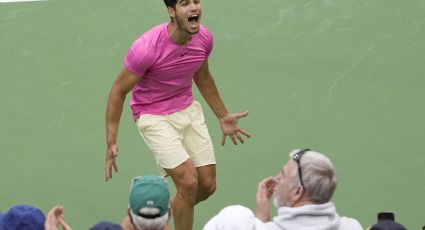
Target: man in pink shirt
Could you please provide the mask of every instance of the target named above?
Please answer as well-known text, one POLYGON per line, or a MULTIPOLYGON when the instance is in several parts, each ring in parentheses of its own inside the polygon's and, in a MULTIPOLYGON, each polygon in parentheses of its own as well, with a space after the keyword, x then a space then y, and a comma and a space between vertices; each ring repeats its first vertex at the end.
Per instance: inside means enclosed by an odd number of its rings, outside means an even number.
POLYGON ((204 98, 218 119, 223 133, 222 144, 223 146, 228 135, 233 143, 245 143, 241 135, 251 136, 238 126, 238 120, 249 113, 230 114, 221 99, 208 66, 208 59, 213 47, 213 41, 211 33, 199 23, 202 13, 200 0, 164 0, 172 22, 158 25, 145 33, 132 44, 125 58, 124 66, 114 83, 109 96, 106 113, 106 123, 107 143, 105 175, 106 182, 112 178, 112 170, 117 171, 116 158, 118 154, 117 137, 119 123, 126 95, 132 89, 132 96, 130 106, 141 136, 153 154, 157 164, 162 173, 171 177, 176 187, 177 192, 172 204, 174 221, 176 230, 187 230, 192 229, 195 204, 208 198, 215 190, 216 185, 215 181, 216 173, 214 151, 200 104, 192 99, 192 79, 204 98))

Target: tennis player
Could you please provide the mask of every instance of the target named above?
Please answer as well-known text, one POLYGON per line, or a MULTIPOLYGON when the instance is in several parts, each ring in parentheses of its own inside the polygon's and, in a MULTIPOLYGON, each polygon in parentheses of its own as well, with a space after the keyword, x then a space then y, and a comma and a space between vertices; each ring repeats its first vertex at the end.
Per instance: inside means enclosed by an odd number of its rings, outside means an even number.
POLYGON ((115 81, 110 92, 106 112, 106 127, 107 143, 105 175, 105 181, 111 180, 113 168, 117 173, 117 164, 116 159, 118 155, 117 139, 119 123, 126 95, 131 89, 132 95, 130 105, 134 119, 140 133, 146 144, 153 154, 157 165, 164 175, 170 175, 175 185, 177 192, 172 204, 175 230, 187 230, 192 229, 194 213, 194 205, 208 198, 215 190, 216 164, 213 147, 207 128, 200 103, 193 100, 192 87, 192 79, 218 120, 222 130, 222 146, 228 136, 234 144, 244 143, 242 136, 250 137, 249 133, 239 127, 238 122, 240 118, 247 116, 248 112, 230 114, 226 108, 219 94, 208 66, 208 58, 213 48, 213 36, 200 22, 202 15, 201 0, 164 0, 171 21, 156 26, 143 34, 130 47, 124 61, 124 66, 115 81))

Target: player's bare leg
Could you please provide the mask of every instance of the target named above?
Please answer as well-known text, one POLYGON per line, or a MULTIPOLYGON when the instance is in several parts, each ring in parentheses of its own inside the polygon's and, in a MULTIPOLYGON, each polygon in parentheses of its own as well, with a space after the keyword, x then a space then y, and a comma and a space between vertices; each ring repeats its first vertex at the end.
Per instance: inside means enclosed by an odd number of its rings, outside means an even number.
POLYGON ((175 230, 190 230, 192 229, 194 214, 194 205, 196 204, 196 200, 198 187, 198 178, 197 171, 191 160, 186 160, 185 162, 173 169, 165 169, 168 174, 172 179, 176 187, 177 193, 173 200, 172 205, 174 224, 175 230))
POLYGON ((196 199, 196 204, 206 199, 215 192, 216 188, 216 165, 205 165, 207 166, 203 166, 196 168, 198 176, 198 189, 196 199))

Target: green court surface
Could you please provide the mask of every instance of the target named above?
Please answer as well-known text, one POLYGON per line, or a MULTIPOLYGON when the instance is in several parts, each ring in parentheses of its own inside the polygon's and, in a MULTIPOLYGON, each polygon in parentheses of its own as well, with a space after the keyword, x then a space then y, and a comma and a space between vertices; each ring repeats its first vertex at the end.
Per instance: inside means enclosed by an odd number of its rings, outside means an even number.
MULTIPOLYGON (((425 224, 425 183, 423 178, 425 165, 425 0, 273 0, 253 1, 203 0, 203 22, 214 34, 214 50, 210 58, 210 67, 226 105, 233 112, 250 111, 250 115, 239 123, 254 136, 243 145, 220 145, 221 135, 218 122, 196 89, 196 98, 202 103, 216 151, 218 178, 218 189, 212 197, 196 207, 194 229, 199 230, 207 220, 228 204, 242 204, 254 209, 254 196, 257 184, 262 179, 278 172, 287 159, 287 154, 292 148, 307 147, 329 155, 336 165, 340 180, 334 199, 340 214, 357 218, 365 228, 375 222, 376 213, 382 210, 395 210, 397 220, 410 229, 418 229, 425 224)), ((65 206, 65 219, 76 229, 85 229, 102 219, 119 222, 126 213, 130 179, 134 176, 157 172, 153 158, 140 137, 133 122, 127 100, 119 132, 120 155, 118 159, 119 171, 108 184, 104 180, 105 137, 104 114, 108 92, 122 64, 127 49, 140 34, 152 27, 169 19, 162 0, 123 0, 119 1, 87 0, 52 1, 0 4, 0 210, 5 211, 13 204, 26 203, 35 205, 46 211, 56 204, 65 206)))

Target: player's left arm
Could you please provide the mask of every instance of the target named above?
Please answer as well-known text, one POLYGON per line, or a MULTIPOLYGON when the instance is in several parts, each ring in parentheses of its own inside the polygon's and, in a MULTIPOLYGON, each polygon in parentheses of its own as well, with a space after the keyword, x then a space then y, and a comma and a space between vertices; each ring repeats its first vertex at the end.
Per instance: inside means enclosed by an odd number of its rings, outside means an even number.
POLYGON ((248 115, 248 112, 230 114, 224 104, 220 96, 215 83, 212 75, 209 70, 208 64, 208 60, 205 60, 200 69, 195 73, 194 77, 194 81, 201 94, 204 98, 208 104, 211 109, 219 120, 220 124, 223 133, 222 142, 224 146, 226 137, 229 136, 235 145, 238 143, 236 139, 240 140, 240 143, 244 143, 244 141, 240 134, 250 137, 249 133, 239 127, 238 122, 239 119, 248 115))

